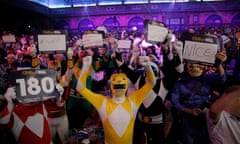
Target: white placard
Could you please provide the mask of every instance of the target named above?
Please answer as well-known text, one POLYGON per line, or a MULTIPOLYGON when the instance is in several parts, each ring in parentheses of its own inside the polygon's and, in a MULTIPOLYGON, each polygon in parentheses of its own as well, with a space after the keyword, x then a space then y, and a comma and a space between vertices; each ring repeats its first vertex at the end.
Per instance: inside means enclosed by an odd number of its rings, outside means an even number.
POLYGON ((183 54, 183 58, 186 60, 188 60, 203 63, 214 64, 215 62, 215 56, 217 52, 219 46, 217 44, 207 43, 192 41, 190 41, 186 40, 185 42, 183 54))
POLYGON ((129 40, 118 40, 118 48, 130 49, 131 47, 131 41, 129 40))
POLYGON ((15 35, 3 35, 2 38, 3 42, 6 43, 12 43, 16 42, 16 40, 15 35))
POLYGON ((163 42, 166 38, 168 33, 168 29, 165 27, 164 27, 157 25, 152 24, 148 24, 147 27, 147 40, 151 42, 163 42))
POLYGON ((39 34, 38 37, 38 47, 40 52, 44 52, 57 51, 66 51, 66 35, 64 34, 39 34))
POLYGON ((101 46, 103 45, 103 39, 102 34, 84 34, 82 38, 82 40, 84 48, 89 48, 101 46))

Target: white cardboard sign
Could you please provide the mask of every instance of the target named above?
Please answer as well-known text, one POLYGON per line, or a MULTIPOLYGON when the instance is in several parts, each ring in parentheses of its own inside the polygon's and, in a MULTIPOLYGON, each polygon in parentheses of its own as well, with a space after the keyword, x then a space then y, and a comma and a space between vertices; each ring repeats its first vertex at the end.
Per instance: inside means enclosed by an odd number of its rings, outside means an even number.
POLYGON ((82 38, 82 40, 84 48, 89 48, 101 46, 103 45, 103 38, 102 34, 96 33, 98 34, 92 33, 90 34, 84 34, 82 38))
POLYGON ((131 47, 131 41, 129 40, 118 40, 118 48, 126 49, 130 49, 131 47))
POLYGON ((66 35, 64 34, 39 34, 38 37, 38 47, 40 52, 44 52, 59 51, 66 51, 66 35))
POLYGON ((148 41, 157 42, 163 42, 165 40, 168 33, 168 29, 164 27, 156 25, 148 24, 148 33, 147 37, 148 41))
POLYGON ((151 20, 145 20, 144 23, 144 27, 146 31, 145 33, 146 37, 145 35, 147 41, 153 43, 163 42, 166 38, 168 33, 168 30, 163 23, 157 21, 151 20))
POLYGON ((3 35, 2 38, 3 42, 6 43, 15 43, 16 41, 15 35, 3 35))
POLYGON ((185 42, 183 54, 183 58, 186 60, 199 62, 202 63, 214 64, 215 62, 215 56, 218 50, 218 44, 210 43, 206 43, 202 42, 192 41, 186 40, 185 42))

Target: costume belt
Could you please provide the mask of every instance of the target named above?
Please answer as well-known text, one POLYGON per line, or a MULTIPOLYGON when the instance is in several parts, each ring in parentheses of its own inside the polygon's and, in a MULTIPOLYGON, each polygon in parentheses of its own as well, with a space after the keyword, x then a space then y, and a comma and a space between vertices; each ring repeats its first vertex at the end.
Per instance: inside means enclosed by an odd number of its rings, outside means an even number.
POLYGON ((80 95, 71 95, 68 97, 71 97, 79 99, 84 99, 85 101, 86 98, 80 95))
POLYGON ((69 96, 72 97, 80 99, 86 99, 81 95, 79 94, 81 93, 79 93, 75 90, 72 88, 71 87, 69 96))
POLYGON ((148 116, 144 115, 139 112, 138 113, 138 119, 144 123, 151 124, 158 124, 163 123, 163 115, 161 114, 153 116, 148 116))
POLYGON ((62 109, 55 111, 48 112, 48 115, 46 115, 50 118, 55 118, 60 117, 66 114, 66 111, 64 107, 63 109, 62 109))

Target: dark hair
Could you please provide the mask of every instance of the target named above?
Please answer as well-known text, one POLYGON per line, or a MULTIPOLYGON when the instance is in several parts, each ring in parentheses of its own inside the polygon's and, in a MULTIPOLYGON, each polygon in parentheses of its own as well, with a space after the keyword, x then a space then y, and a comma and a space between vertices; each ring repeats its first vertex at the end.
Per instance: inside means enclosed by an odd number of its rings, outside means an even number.
POLYGON ((108 48, 107 44, 102 44, 104 45, 100 48, 104 48, 108 49, 108 48))
POLYGON ((24 55, 21 62, 19 66, 22 67, 32 67, 32 57, 29 55, 24 55))

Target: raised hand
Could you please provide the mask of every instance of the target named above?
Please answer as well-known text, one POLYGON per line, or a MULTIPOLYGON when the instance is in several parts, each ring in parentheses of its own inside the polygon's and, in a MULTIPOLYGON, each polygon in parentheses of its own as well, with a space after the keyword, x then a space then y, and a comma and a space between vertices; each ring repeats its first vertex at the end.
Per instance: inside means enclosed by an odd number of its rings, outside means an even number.
POLYGON ((112 38, 108 41, 110 42, 112 51, 118 51, 118 40, 114 38, 112 38))
POLYGON ((73 50, 70 46, 67 51, 67 58, 71 60, 73 57, 73 50))
POLYGON ((223 47, 222 51, 218 52, 215 57, 221 62, 219 63, 225 62, 227 60, 226 49, 224 48, 223 47))
POLYGON ((5 99, 9 102, 7 103, 13 103, 13 100, 16 99, 16 92, 15 87, 9 87, 4 95, 5 99))
POLYGON ((30 51, 30 53, 32 57, 36 57, 37 55, 37 50, 35 44, 32 44, 30 51))
POLYGON ((147 56, 139 56, 139 61, 142 66, 147 66, 150 62, 150 58, 147 56))
POLYGON ((88 70, 91 65, 92 61, 92 56, 85 56, 83 59, 83 66, 82 70, 88 70))
POLYGON ((121 65, 125 62, 124 61, 119 53, 115 52, 114 52, 111 54, 111 58, 114 59, 118 67, 123 66, 121 65))
POLYGON ((64 89, 58 82, 55 87, 59 93, 60 95, 61 96, 62 96, 64 92, 64 89))
POLYGON ((65 102, 62 98, 63 92, 64 94, 64 89, 60 84, 56 84, 56 88, 60 95, 59 98, 58 97, 56 102, 57 106, 62 107, 65 105, 65 102))

